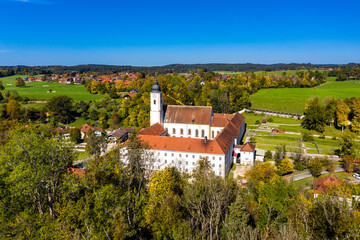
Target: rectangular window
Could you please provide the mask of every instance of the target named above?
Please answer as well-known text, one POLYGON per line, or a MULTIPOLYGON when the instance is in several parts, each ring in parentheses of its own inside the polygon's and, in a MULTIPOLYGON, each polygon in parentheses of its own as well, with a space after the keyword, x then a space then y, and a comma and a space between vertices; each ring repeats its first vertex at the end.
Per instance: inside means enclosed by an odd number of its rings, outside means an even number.
MULTIPOLYGON (((174 153, 173 152, 171 156, 174 157, 174 153)), ((220 158, 220 160, 221 160, 221 159, 220 158)))
POLYGON ((188 165, 188 161, 186 161, 186 165, 188 165))
POLYGON ((195 132, 195 136, 198 137, 199 133, 197 129, 195 132))
POLYGON ((219 173, 220 177, 222 174, 220 171, 219 173))
POLYGON ((222 157, 219 157, 219 160, 222 160, 222 157))
POLYGON ((215 167, 215 164, 212 164, 212 167, 215 167))
POLYGON ((165 163, 167 163, 167 160, 165 160, 165 163))
POLYGON ((188 135, 191 135, 191 129, 188 130, 188 135))
POLYGON ((214 131, 212 131, 212 138, 214 138, 214 131))
POLYGON ((219 165, 220 169, 222 165, 220 163, 219 165))
POLYGON ((215 160, 215 157, 213 157, 213 160, 215 160))
POLYGON ((181 154, 179 154, 179 157, 181 157, 181 154))
POLYGON ((188 158, 188 154, 186 154, 186 158, 188 158))
POLYGON ((192 158, 195 158, 195 155, 192 155, 192 158))
POLYGON ((205 131, 203 129, 201 132, 201 136, 204 137, 205 135, 205 131))
POLYGON ((165 156, 167 156, 167 153, 164 153, 165 156))
POLYGON ((156 103, 156 100, 153 101, 155 106, 156 103))
POLYGON ((180 134, 183 135, 183 129, 180 129, 180 134))
POLYGON ((193 162, 192 165, 195 165, 195 162, 193 162))
POLYGON ((176 129, 174 127, 172 130, 173 134, 176 134, 176 129))

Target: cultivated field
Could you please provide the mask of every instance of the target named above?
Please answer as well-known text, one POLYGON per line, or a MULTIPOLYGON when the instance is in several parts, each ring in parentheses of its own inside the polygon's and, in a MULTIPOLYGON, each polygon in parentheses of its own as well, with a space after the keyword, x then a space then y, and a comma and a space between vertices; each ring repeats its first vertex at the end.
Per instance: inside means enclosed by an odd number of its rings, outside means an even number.
POLYGON ((317 96, 323 99, 327 97, 332 97, 344 99, 345 98, 356 97, 360 96, 360 81, 345 81, 339 82, 335 81, 335 78, 328 78, 328 82, 319 86, 312 88, 294 88, 264 89, 259 91, 255 94, 251 96, 252 108, 257 109, 276 111, 289 113, 302 114, 304 109, 305 104, 308 98, 317 96))
POLYGON ((88 93, 83 85, 68 85, 63 83, 43 82, 26 82, 26 87, 23 88, 15 87, 15 78, 23 76, 11 76, 9 77, 0 78, 1 82, 2 81, 6 91, 17 91, 19 95, 23 97, 27 97, 31 100, 45 100, 49 99, 54 96, 62 95, 66 95, 72 98, 76 101, 80 101, 99 100, 105 97, 102 95, 97 95, 88 93), (52 92, 47 92, 52 88, 52 92))

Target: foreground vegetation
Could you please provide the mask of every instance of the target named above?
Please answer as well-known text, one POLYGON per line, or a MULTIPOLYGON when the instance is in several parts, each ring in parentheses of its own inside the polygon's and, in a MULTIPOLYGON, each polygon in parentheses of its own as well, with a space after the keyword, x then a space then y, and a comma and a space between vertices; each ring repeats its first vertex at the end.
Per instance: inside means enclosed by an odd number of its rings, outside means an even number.
POLYGON ((67 171, 75 157, 69 146, 53 137, 51 128, 30 125, 26 128, 18 128, 11 132, 1 150, 0 161, 0 215, 0 238, 33 239, 186 239, 340 239, 359 237, 360 211, 356 202, 350 204, 334 196, 360 195, 360 187, 345 182, 341 188, 330 190, 331 195, 314 198, 310 192, 298 192, 293 184, 284 180, 272 164, 264 163, 255 166, 248 174, 247 188, 240 187, 230 178, 225 179, 215 176, 208 161, 204 159, 200 160, 196 169, 191 175, 180 173, 175 167, 153 172, 147 171, 153 160, 145 145, 133 135, 128 144, 128 151, 124 156, 117 148, 104 157, 96 156, 87 164, 87 171, 82 174, 77 174, 67 171))

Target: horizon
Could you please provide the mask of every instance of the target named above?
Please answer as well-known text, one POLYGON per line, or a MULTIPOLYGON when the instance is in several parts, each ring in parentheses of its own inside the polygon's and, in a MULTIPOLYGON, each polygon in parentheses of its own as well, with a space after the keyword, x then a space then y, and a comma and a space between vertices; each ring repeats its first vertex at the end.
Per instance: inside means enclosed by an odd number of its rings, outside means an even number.
POLYGON ((360 33, 355 31, 358 27, 357 10, 360 6, 359 2, 348 0, 339 5, 336 1, 327 1, 326 4, 307 0, 299 4, 281 0, 274 3, 262 0, 257 2, 227 0, 220 3, 216 1, 174 1, 170 2, 161 0, 150 2, 140 0, 132 2, 105 1, 100 4, 96 1, 42 0, 0 0, 0 7, 5 10, 0 17, 1 22, 6 22, 0 34, 0 65, 5 66, 25 65, 30 66, 72 66, 90 64, 124 66, 164 66, 176 62, 180 64, 193 64, 197 61, 201 64, 218 63, 232 64, 245 63, 273 64, 279 62, 287 64, 296 62, 318 64, 342 64, 360 62, 360 33))

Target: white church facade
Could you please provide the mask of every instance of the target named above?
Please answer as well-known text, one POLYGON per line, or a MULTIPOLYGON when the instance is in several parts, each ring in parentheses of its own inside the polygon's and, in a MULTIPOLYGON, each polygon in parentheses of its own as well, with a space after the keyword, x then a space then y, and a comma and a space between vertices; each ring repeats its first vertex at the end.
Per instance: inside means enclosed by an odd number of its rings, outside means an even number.
POLYGON ((156 79, 150 95, 151 106, 150 117, 150 127, 143 129, 139 132, 140 139, 147 143, 154 157, 154 163, 151 167, 152 170, 162 169, 168 166, 174 166, 185 172, 191 173, 196 166, 197 162, 200 158, 208 158, 215 174, 224 177, 229 173, 232 163, 242 161, 241 156, 246 156, 247 161, 243 160, 244 164, 253 164, 255 157, 255 146, 247 144, 240 145, 245 133, 245 118, 238 113, 232 114, 221 114, 213 113, 211 106, 189 106, 175 105, 163 106, 162 92, 156 79), (247 152, 242 152, 243 147, 247 152))

